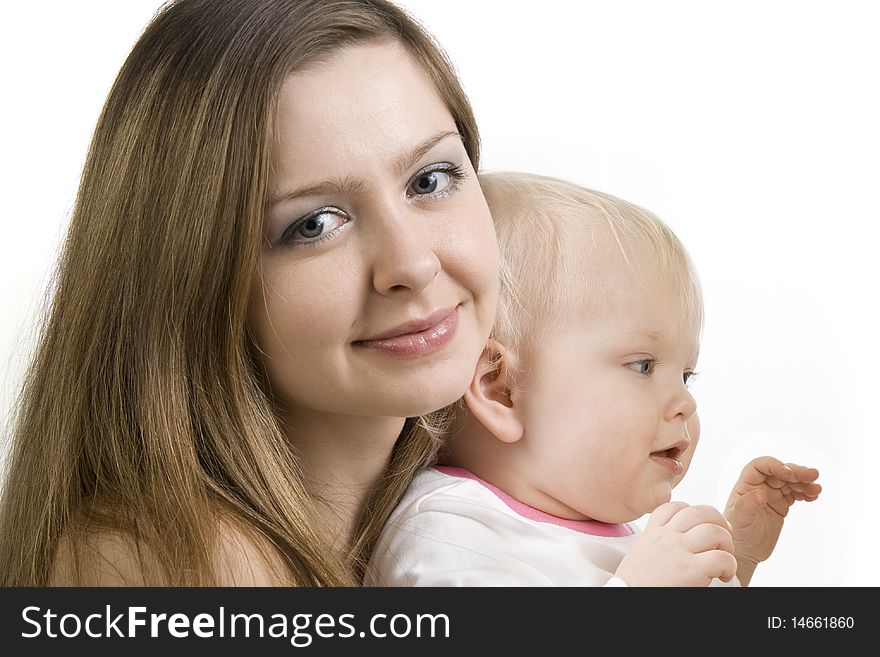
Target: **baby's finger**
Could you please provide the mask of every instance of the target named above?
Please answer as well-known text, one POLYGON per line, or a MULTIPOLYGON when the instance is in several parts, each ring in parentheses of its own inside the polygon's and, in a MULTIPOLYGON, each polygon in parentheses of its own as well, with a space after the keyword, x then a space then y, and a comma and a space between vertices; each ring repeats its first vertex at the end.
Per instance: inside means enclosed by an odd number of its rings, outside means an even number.
POLYGON ((762 490, 754 490, 740 497, 736 502, 733 507, 727 509, 725 515, 732 528, 739 529, 750 526, 754 521, 756 515, 764 506, 768 501, 767 495, 762 490))
POLYGON ((790 488, 795 491, 804 493, 814 497, 818 496, 822 489, 821 485, 813 483, 804 483, 799 482, 790 484, 790 488))
POLYGON ((792 469, 774 457, 767 456, 763 456, 754 459, 748 463, 742 471, 740 480, 747 484, 754 485, 758 485, 765 482, 769 477, 775 477, 780 481, 796 481, 797 477, 792 469))
POLYGON ((819 477, 819 472, 816 468, 811 468, 792 463, 788 463, 786 464, 795 474, 800 482, 813 482, 819 477))
POLYGON ((821 490, 821 486, 817 484, 794 482, 783 482, 783 485, 776 489, 783 494, 788 494, 793 492, 802 493, 806 493, 816 497, 821 490))
POLYGON ((706 523, 714 524, 724 528, 730 530, 730 525, 724 516, 716 509, 707 505, 694 505, 680 510, 670 519, 667 525, 677 531, 683 533, 699 525, 706 523))
POLYGON ((755 489, 740 497, 729 511, 727 515, 729 521, 731 512, 751 518, 768 502, 768 496, 766 492, 760 489, 755 489))
POLYGON ((646 528, 663 526, 680 511, 688 507, 687 503, 679 501, 664 503, 655 509, 651 514, 647 523, 646 528))
POLYGON ((701 573, 707 577, 718 578, 725 582, 729 582, 735 575, 737 570, 737 563, 735 557, 730 552, 722 550, 713 550, 694 555, 701 573))
POLYGON ((813 501, 817 499, 822 491, 822 487, 817 484, 804 484, 803 487, 795 489, 795 495, 796 499, 803 499, 807 501, 813 501))
POLYGON ((787 489, 791 484, 791 482, 781 479, 775 476, 770 476, 772 477, 767 477, 763 483, 766 486, 773 489, 787 489))
POLYGON ((682 534, 682 545, 690 552, 694 554, 714 550, 724 550, 733 553, 734 549, 733 538, 728 530, 715 524, 701 524, 687 531, 682 534))
POLYGON ((784 494, 779 498, 770 501, 769 506, 782 517, 786 517, 790 507, 796 501, 793 493, 789 492, 784 494))

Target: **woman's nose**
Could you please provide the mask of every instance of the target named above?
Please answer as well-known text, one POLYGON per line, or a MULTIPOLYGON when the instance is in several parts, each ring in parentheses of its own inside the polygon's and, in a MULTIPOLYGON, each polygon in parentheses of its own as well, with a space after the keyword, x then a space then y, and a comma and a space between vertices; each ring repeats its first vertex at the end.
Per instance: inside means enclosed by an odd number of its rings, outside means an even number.
POLYGON ((425 219, 400 213, 381 222, 381 230, 376 235, 372 279, 374 290, 383 295, 397 295, 407 293, 419 293, 429 285, 442 268, 429 234, 420 223, 425 219))

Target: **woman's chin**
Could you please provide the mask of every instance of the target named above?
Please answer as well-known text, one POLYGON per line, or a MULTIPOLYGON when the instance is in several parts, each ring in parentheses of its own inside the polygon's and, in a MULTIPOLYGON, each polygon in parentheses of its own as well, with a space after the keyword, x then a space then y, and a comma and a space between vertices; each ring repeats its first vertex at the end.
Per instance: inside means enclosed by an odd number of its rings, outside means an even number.
POLYGON ((400 416, 411 417, 426 415, 444 408, 461 399, 465 391, 464 389, 458 389, 446 391, 435 389, 426 394, 419 396, 415 395, 411 397, 401 406, 406 411, 400 416))
POLYGON ((411 417, 428 414, 446 407, 462 398, 473 376, 473 372, 452 373, 437 371, 433 376, 429 375, 402 383, 398 391, 399 396, 395 404, 404 412, 405 417, 411 417))

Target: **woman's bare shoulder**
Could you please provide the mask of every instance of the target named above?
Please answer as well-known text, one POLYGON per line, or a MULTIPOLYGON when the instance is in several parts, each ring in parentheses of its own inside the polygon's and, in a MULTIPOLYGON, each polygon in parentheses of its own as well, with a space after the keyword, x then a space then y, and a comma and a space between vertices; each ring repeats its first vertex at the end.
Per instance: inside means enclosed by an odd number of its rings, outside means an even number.
MULTIPOLYGON (((116 530, 96 530, 88 532, 66 532, 61 538, 47 584, 51 586, 145 586, 164 585, 167 580, 154 553, 149 547, 139 543, 132 535, 116 530)), ((278 553, 267 540, 260 540, 252 532, 242 530, 233 523, 219 520, 214 528, 212 562, 217 586, 267 586, 290 585, 288 571, 278 553)))
POLYGON ((152 583, 150 575, 155 573, 156 560, 131 537, 123 532, 110 530, 76 531, 70 530, 61 535, 47 583, 51 586, 144 586, 152 583))
POLYGON ((221 520, 217 525, 215 561, 214 565, 219 586, 289 586, 293 584, 279 552, 267 538, 258 535, 253 531, 245 531, 232 522, 221 520))

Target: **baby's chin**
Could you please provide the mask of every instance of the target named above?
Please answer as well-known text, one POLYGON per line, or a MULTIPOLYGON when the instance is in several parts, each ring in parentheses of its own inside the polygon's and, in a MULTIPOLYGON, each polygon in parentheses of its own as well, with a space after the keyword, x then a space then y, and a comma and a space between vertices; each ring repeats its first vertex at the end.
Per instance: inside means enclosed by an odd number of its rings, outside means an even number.
POLYGON ((629 504, 624 507, 608 513, 598 514, 592 517, 596 520, 610 524, 621 524, 635 521, 644 516, 650 513, 663 502, 654 505, 650 504, 633 501, 633 503, 629 504))
POLYGON ((645 500, 644 504, 637 507, 635 511, 641 511, 637 517, 641 517, 653 513, 658 507, 671 501, 672 497, 672 490, 674 484, 667 486, 665 486, 649 499, 645 500))
POLYGON ((621 524, 635 521, 644 516, 650 514, 660 506, 670 501, 672 497, 672 483, 668 480, 660 485, 655 485, 649 490, 644 489, 636 496, 620 499, 604 498, 590 499, 589 504, 586 498, 580 501, 584 503, 569 506, 567 514, 561 513, 557 510, 542 509, 556 516, 580 520, 589 519, 610 524, 621 524))
POLYGON ((671 488, 675 488, 683 479, 687 472, 689 468, 689 462, 684 464, 684 468, 683 472, 672 479, 671 484, 671 488))

